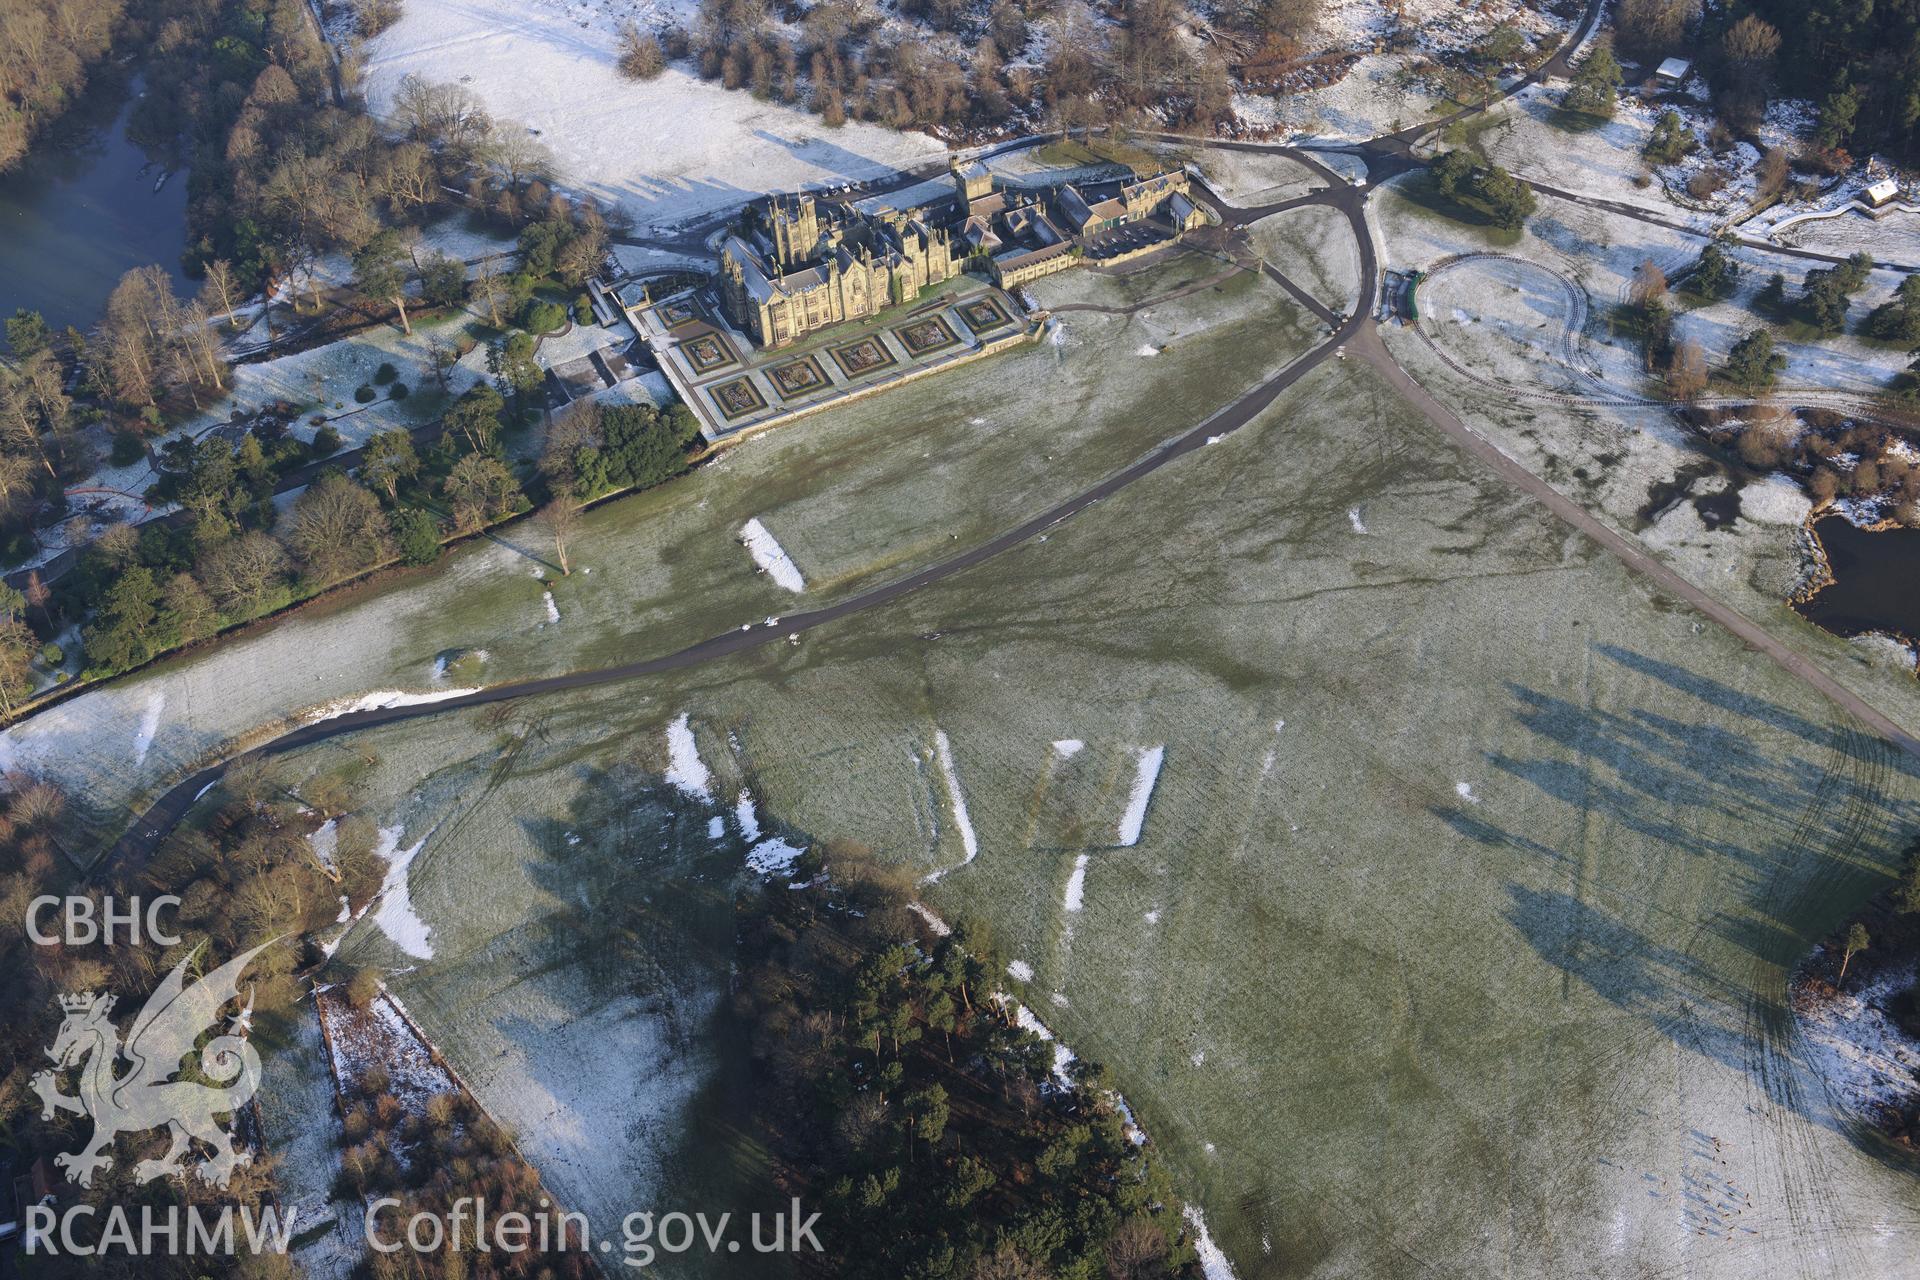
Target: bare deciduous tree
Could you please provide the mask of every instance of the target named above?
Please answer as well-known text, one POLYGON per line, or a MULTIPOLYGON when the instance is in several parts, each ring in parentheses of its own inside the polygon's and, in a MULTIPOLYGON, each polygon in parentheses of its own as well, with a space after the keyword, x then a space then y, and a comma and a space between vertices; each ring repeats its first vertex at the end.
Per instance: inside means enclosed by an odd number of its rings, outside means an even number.
POLYGON ((1842 960, 1838 976, 1839 980, 1843 980, 1853 955, 1870 948, 1870 936, 1863 923, 1855 922, 1850 925, 1844 942, 1842 960))
POLYGON ((125 7, 121 0, 0 0, 0 172, 6 171, 24 156, 36 131, 61 111, 85 86, 90 68, 108 51, 125 7))
POLYGON ((389 522, 373 493, 345 476, 331 475, 310 486, 294 504, 287 529, 287 541, 311 578, 328 583, 391 555, 389 522))
POLYGON ((0 623, 0 712, 10 713, 21 698, 31 691, 31 661, 35 646, 34 635, 23 620, 12 618, 0 623))
POLYGON ((60 439, 67 428, 70 400, 64 395, 62 374, 51 352, 42 350, 10 366, 0 366, 0 438, 13 453, 34 457, 50 477, 58 474, 52 455, 60 446, 60 439))
POLYGON ((1644 53, 1664 53, 1678 48, 1701 11, 1701 0, 1619 0, 1615 21, 1620 40, 1625 47, 1644 53))
POLYGON ((570 494, 563 493, 550 501, 542 510, 542 519, 553 545, 556 558, 563 576, 570 576, 569 545, 579 525, 580 507, 570 494))
POLYGON ((1750 12, 1726 31, 1721 50, 1726 70, 1720 89, 1728 117, 1737 123, 1755 124, 1766 106, 1771 88, 1775 59, 1781 44, 1780 34, 1774 27, 1750 12))
POLYGON ((1674 345, 1666 378, 1669 395, 1678 400, 1692 400, 1705 391, 1709 381, 1709 371, 1705 352, 1699 343, 1692 339, 1682 339, 1674 345))
POLYGON ((464 531, 472 531, 490 519, 509 510, 519 495, 519 487, 500 460, 482 453, 472 453, 463 457, 455 465, 444 484, 445 491, 453 507, 456 525, 464 531))
POLYGON ((1756 199, 1762 201, 1770 200, 1781 193, 1790 175, 1789 156, 1784 148, 1776 146, 1767 150, 1756 170, 1756 199))
POLYGON ((12 453, 0 453, 0 509, 9 509, 20 499, 31 491, 32 463, 23 455, 12 453))
POLYGON ((573 494, 577 489, 577 459, 582 449, 599 446, 604 440, 598 405, 589 399, 564 407, 553 416, 539 464, 541 472, 554 492, 573 494))
POLYGON ((477 96, 458 84, 436 83, 410 73, 402 79, 396 91, 393 109, 393 122, 411 137, 432 147, 467 154, 484 141, 491 126, 491 120, 477 96))
POLYGON ((479 152, 487 165, 509 190, 519 190, 528 180, 550 177, 554 169, 554 160, 550 149, 540 141, 523 125, 515 123, 497 123, 489 130, 479 152))
POLYGON ((665 51, 659 39, 651 33, 644 32, 629 19, 620 27, 618 68, 622 74, 631 79, 650 80, 660 75, 666 67, 665 51))
POLYGON ((1629 292, 1629 300, 1634 307, 1644 310, 1652 304, 1664 301, 1668 288, 1668 280, 1663 270, 1649 259, 1642 262, 1634 271, 1629 292))
POLYGON ((506 285, 500 274, 493 255, 484 255, 480 261, 474 278, 469 287, 469 295, 471 301, 486 308, 490 322, 498 329, 503 323, 498 306, 506 293, 506 285))
POLYGON ((425 144, 417 141, 402 141, 385 152, 385 164, 379 174, 377 188, 388 200, 400 215, 404 216, 432 205, 439 199, 440 176, 431 151, 425 144))
POLYGON ((995 1253, 981 1256, 975 1263, 970 1280, 1048 1280, 1048 1271, 1012 1245, 1003 1243, 995 1253))
POLYGON ((1107 1274, 1110 1280, 1154 1280, 1166 1274, 1167 1241, 1163 1232, 1148 1217, 1132 1217, 1116 1228, 1107 1245, 1107 1274))
POLYGON ((199 576, 223 610, 234 617, 246 617, 258 612, 279 584, 287 565, 287 553, 278 541, 262 532, 252 531, 217 546, 202 559, 199 576))
POLYGON ((201 298, 211 309, 226 317, 230 328, 239 328, 239 318, 235 314, 235 283, 231 264, 225 259, 216 258, 206 264, 201 298))

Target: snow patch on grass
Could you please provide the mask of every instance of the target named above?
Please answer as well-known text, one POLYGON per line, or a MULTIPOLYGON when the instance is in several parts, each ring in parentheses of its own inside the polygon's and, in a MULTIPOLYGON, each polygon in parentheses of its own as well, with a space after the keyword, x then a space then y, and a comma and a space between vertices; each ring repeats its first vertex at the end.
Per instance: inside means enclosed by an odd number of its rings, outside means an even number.
MULTIPOLYGON (((1053 1046, 1053 1077, 1061 1088, 1072 1088, 1071 1067, 1077 1056, 1055 1037, 1049 1028, 1025 1006, 1014 1002, 1016 1024, 1053 1046)), ((1128 1140, 1138 1146, 1146 1143, 1146 1135, 1139 1125, 1125 1097, 1116 1090, 1107 1090, 1106 1095, 1123 1117, 1123 1131, 1128 1140)), ((1058 1007, 1067 1007, 1068 1001, 1062 993, 1053 992, 1049 1000, 1058 1007)), ((1010 1002, 1010 997, 1000 994, 994 998, 1003 1002, 1010 1002)))
POLYGON ((1034 971, 1028 962, 1016 959, 1009 962, 1007 969, 1008 974, 1016 980, 1023 982, 1030 982, 1034 975, 1034 971))
POLYGON ((1768 524, 1797 526, 1804 522, 1812 507, 1811 498, 1794 478, 1776 472, 1745 486, 1740 492, 1740 517, 1768 524))
POLYGON ((616 71, 619 20, 632 14, 645 30, 691 24, 693 6, 677 1, 639 6, 488 0, 408 0, 397 23, 367 44, 367 93, 375 113, 388 114, 401 78, 413 73, 438 82, 460 81, 480 97, 493 117, 526 125, 553 151, 560 181, 618 205, 642 227, 677 226, 762 191, 795 189, 885 176, 891 169, 940 157, 946 148, 928 135, 855 122, 832 129, 811 114, 700 80, 677 64, 650 81, 629 81, 616 71), (644 145, 621 145, 620 139, 644 139, 644 145))
POLYGON ((430 940, 431 930, 420 918, 411 903, 408 875, 411 864, 423 849, 427 836, 404 850, 398 847, 404 828, 395 826, 379 829, 375 854, 389 864, 381 889, 379 905, 373 916, 375 925, 405 953, 418 959, 431 960, 434 955, 430 940))
POLYGON ((1866 656, 1870 663, 1912 673, 1920 666, 1920 649, 1894 636, 1879 632, 1870 632, 1849 638, 1848 643, 1850 648, 1866 656))
POLYGON ((1165 758, 1164 744, 1140 750, 1137 761, 1135 776, 1119 829, 1119 843, 1124 846, 1134 846, 1140 840, 1148 808, 1165 758))
POLYGON ((715 815, 708 820, 708 833, 709 839, 717 841, 725 837, 725 819, 719 815, 715 815))
POLYGON ((330 871, 335 869, 335 856, 338 835, 337 820, 330 818, 314 831, 307 834, 305 838, 317 862, 330 871))
POLYGON ((1063 901, 1063 909, 1068 912, 1079 912, 1083 906, 1085 880, 1090 857, 1083 853, 1076 856, 1072 872, 1066 886, 1063 901))
POLYGON ((166 699, 164 694, 156 693, 150 699, 144 711, 136 735, 134 746, 135 764, 143 763, 148 754, 155 738, 166 699))
POLYGON ((1206 1280, 1238 1280, 1231 1264, 1217 1244, 1212 1240, 1202 1211, 1195 1205, 1189 1202, 1183 1207, 1183 1217, 1196 1236, 1195 1247, 1206 1280))
POLYGON ((1073 1052, 1057 1040, 1051 1031, 1025 1005, 1017 1005, 1015 1017, 1017 1025, 1053 1045, 1053 1076, 1064 1087, 1071 1083, 1068 1070, 1075 1059, 1073 1052))
POLYGON ((765 878, 785 875, 790 876, 795 861, 805 852, 805 848, 793 845, 777 837, 771 837, 756 844, 748 853, 746 863, 748 869, 765 878))
POLYGON ((558 623, 562 618, 556 602, 550 590, 543 592, 542 600, 548 623, 558 623))
POLYGON ((667 729, 670 764, 665 776, 667 781, 688 795, 704 801, 712 801, 711 772, 700 758, 687 713, 682 713, 667 729))
POLYGON ((1353 531, 1358 534, 1367 534, 1368 530, 1361 517, 1361 508, 1356 506, 1348 509, 1347 516, 1353 531))
POLYGON ((806 582, 797 565, 761 521, 756 517, 748 520, 741 530, 741 538, 760 570, 766 573, 782 588, 795 593, 803 592, 806 588, 806 582))
POLYGON ((1455 783, 1455 792, 1462 799, 1472 804, 1476 804, 1480 802, 1479 798, 1474 792, 1471 784, 1465 781, 1455 783))
POLYGON ((435 683, 443 682, 450 673, 472 675, 489 660, 490 655, 485 648, 467 650, 449 649, 437 655, 432 664, 430 674, 435 683))
POLYGON ((378 691, 352 698, 339 699, 322 705, 316 712, 307 718, 308 722, 321 721, 356 712, 437 702, 480 692, 480 687, 450 689, 428 693, 409 693, 397 690, 378 691))
POLYGON ((909 909, 922 918, 932 932, 939 937, 948 937, 952 931, 951 926, 924 904, 917 901, 909 904, 909 909))
POLYGON ((1070 759, 1081 751, 1085 745, 1083 741, 1076 739, 1061 739, 1053 742, 1052 747, 1055 754, 1062 760, 1070 759))
POLYGON ((743 839, 750 843, 758 841, 760 837, 760 829, 754 800, 750 791, 743 789, 738 794, 734 810, 736 823, 743 839))
MULTIPOLYGON (((953 818, 961 840, 965 855, 960 865, 964 866, 978 856, 979 849, 978 840, 971 822, 952 756, 950 742, 944 730, 935 730, 936 755, 947 790, 953 818)), ((946 871, 939 871, 926 878, 930 882, 937 880, 946 871)))
MULTIPOLYGON (((1874 977, 1856 993, 1833 990, 1820 983, 1821 994, 1796 985, 1791 1000, 1799 1021, 1812 1065, 1847 1107, 1871 1118, 1881 1108, 1903 1106, 1920 1093, 1920 1044, 1902 1030, 1889 1011, 1893 1003, 1914 985, 1911 973, 1893 972, 1874 977)), ((1816 958, 1828 950, 1823 947, 1815 952, 1816 958)))

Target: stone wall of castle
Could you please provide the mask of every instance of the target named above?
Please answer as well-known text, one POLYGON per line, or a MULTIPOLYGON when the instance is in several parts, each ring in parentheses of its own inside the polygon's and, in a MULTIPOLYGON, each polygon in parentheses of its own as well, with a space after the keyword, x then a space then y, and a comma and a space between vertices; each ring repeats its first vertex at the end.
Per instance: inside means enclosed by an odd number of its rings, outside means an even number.
MULTIPOLYGON (((875 316, 899 299, 915 297, 923 288, 952 279, 961 272, 965 260, 955 258, 945 234, 906 230, 900 235, 905 251, 876 260, 864 246, 861 252, 831 252, 814 271, 821 278, 811 283, 797 283, 791 274, 783 277, 770 298, 758 300, 747 287, 746 272, 757 269, 731 252, 723 256, 722 299, 728 313, 762 346, 781 346, 833 324, 875 316)), ((821 236, 811 200, 803 202, 794 213, 778 212, 771 225, 776 256, 787 267, 797 266, 821 236)))

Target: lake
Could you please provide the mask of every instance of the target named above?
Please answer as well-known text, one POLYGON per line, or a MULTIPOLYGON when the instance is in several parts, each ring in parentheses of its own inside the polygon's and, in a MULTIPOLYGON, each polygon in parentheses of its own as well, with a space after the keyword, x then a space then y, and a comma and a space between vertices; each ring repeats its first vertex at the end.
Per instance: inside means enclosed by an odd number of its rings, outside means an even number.
POLYGON ((91 95, 48 132, 16 171, 0 177, 0 315, 10 316, 17 307, 40 310, 55 328, 71 324, 87 329, 101 317, 108 294, 127 269, 158 263, 170 271, 181 294, 190 294, 194 287, 180 269, 179 258, 184 247, 187 184, 185 171, 170 174, 127 138, 127 123, 140 88, 136 80, 131 90, 102 90, 91 95))
POLYGON ((1831 516, 1815 522, 1814 530, 1825 550, 1835 580, 1807 600, 1794 606, 1809 620, 1834 633, 1848 637, 1875 631, 1890 633, 1907 640, 1920 640, 1920 529, 1897 528, 1876 532, 1863 531, 1841 517, 1831 516))

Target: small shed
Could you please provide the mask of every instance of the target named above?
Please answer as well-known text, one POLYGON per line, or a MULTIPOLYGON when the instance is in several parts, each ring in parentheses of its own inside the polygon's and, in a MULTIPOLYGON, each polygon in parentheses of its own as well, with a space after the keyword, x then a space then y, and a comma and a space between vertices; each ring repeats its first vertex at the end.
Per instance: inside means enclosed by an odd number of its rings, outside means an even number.
POLYGON ((1669 57, 1662 61, 1654 72, 1655 80, 1665 86, 1678 86, 1686 79, 1691 69, 1691 64, 1688 60, 1675 57, 1669 57))
POLYGON ((1899 185, 1896 180, 1890 177, 1884 177, 1872 183, 1863 190, 1862 198, 1870 207, 1878 208, 1892 202, 1899 195, 1899 185))

